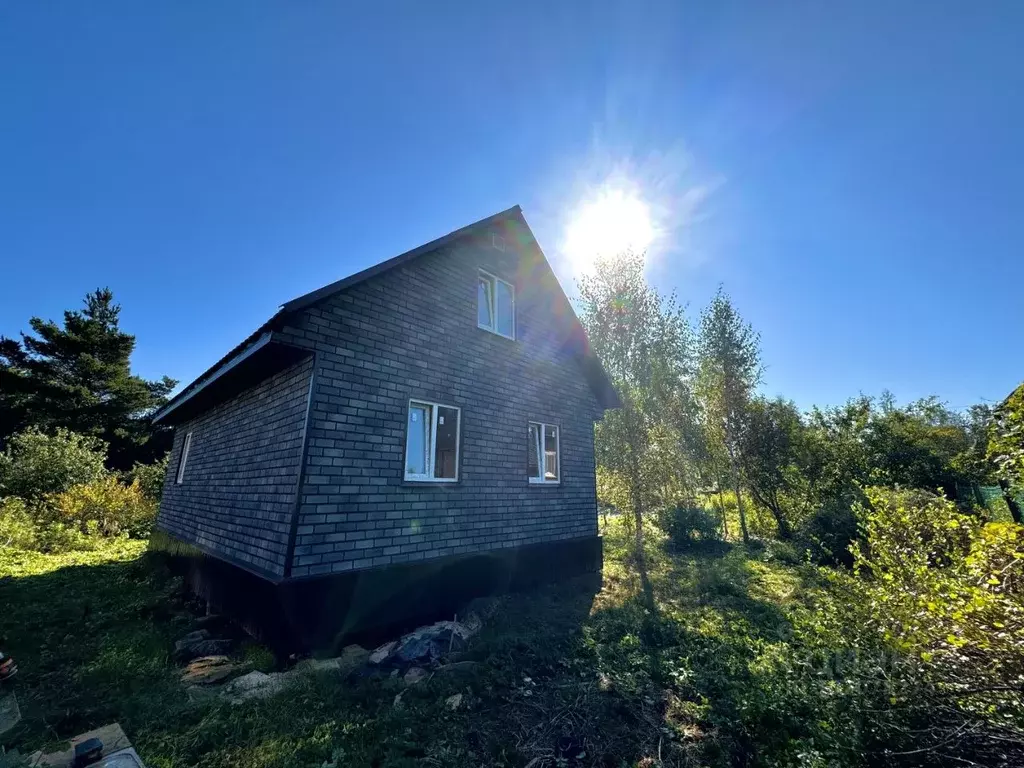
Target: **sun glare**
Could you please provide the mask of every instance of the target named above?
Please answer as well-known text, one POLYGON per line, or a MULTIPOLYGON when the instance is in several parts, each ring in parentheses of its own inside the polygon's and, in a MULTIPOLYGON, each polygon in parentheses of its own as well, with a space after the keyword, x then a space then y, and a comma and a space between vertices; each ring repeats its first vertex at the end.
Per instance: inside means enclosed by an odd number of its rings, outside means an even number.
POLYGON ((611 255, 628 250, 638 252, 646 250, 652 243, 655 237, 655 229, 649 206, 639 195, 619 189, 604 189, 596 196, 582 202, 571 217, 566 229, 563 250, 577 271, 587 271, 597 257, 611 255))

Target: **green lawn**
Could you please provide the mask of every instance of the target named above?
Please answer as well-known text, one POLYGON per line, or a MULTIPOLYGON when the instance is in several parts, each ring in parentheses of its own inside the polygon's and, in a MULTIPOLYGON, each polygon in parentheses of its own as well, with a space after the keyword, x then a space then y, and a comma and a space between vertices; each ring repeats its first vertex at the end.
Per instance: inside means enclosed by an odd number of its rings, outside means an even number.
POLYGON ((811 568, 782 565, 763 552, 754 557, 735 547, 714 553, 673 555, 653 541, 643 574, 624 557, 625 537, 614 522, 607 536, 604 585, 597 594, 582 580, 506 598, 464 656, 480 664, 462 676, 438 675, 406 691, 397 707, 393 701, 403 685, 383 677, 346 685, 329 678, 312 679, 277 698, 234 706, 218 703, 190 704, 168 659, 173 639, 187 631, 192 613, 178 583, 135 542, 118 543, 94 552, 60 556, 0 552, 0 645, 20 662, 17 690, 25 720, 14 734, 22 752, 114 720, 120 722, 149 766, 403 766, 742 765, 814 764, 813 735, 829 724, 820 693, 828 685, 793 665, 829 633, 817 604, 828 597, 811 568), (444 700, 462 692, 462 707, 451 712, 444 700))

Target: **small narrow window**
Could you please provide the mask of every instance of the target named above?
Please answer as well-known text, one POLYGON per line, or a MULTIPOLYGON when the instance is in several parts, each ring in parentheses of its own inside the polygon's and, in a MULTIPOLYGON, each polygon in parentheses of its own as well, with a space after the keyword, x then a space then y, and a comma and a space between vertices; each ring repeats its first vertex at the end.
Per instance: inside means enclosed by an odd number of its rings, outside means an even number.
POLYGON ((408 414, 405 479, 413 481, 444 482, 456 482, 458 475, 460 408, 421 401, 410 401, 408 414))
POLYGON ((184 478, 184 474, 189 453, 192 437, 192 432, 187 432, 183 441, 175 480, 176 484, 181 484, 184 478))
POLYGON ((505 241, 503 237, 495 233, 492 233, 492 247, 500 251, 505 252, 505 241))
POLYGON ((528 468, 529 483, 558 483, 560 479, 560 460, 559 427, 554 425, 530 422, 528 431, 529 443, 528 468))
POLYGON ((515 290, 513 285, 481 270, 478 277, 478 326, 492 332, 510 339, 515 339, 515 290))

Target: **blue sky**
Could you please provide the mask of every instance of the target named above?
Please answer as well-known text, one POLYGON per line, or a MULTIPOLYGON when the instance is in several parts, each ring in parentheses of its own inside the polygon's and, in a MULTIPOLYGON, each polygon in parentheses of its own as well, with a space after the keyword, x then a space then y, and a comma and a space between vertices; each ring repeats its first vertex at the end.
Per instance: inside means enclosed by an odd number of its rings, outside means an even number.
POLYGON ((650 279, 698 312, 721 282, 762 336, 766 392, 786 394, 805 407, 890 388, 901 401, 935 393, 957 407, 1003 396, 1024 377, 1024 233, 1024 55, 1019 46, 1024 4, 994 1, 983 3, 485 3, 350 4, 346 3, 4 3, 0 11, 0 334, 14 335, 33 314, 57 318, 92 288, 109 284, 123 306, 123 325, 139 338, 134 364, 140 374, 190 380, 260 324, 285 300, 519 202, 570 294, 575 266, 561 251, 574 210, 604 185, 625 185, 651 206, 660 234, 651 249, 650 279))

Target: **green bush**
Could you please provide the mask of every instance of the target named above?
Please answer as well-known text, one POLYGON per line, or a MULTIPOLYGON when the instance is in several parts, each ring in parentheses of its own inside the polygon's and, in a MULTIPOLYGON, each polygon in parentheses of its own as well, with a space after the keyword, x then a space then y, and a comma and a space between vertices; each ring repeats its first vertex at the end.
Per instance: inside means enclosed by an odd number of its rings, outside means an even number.
POLYGON ((103 441, 59 428, 53 435, 34 429, 30 429, 12 436, 5 451, 0 457, 0 495, 19 497, 31 503, 49 494, 62 492, 77 484, 93 483, 107 474, 104 464, 106 445, 103 441))
POLYGON ((24 499, 13 497, 0 498, 0 547, 9 547, 15 549, 33 549, 36 545, 36 524, 24 499))
POLYGON ((707 544, 721 541, 718 520, 709 512, 701 508, 679 505, 662 510, 658 518, 659 526, 668 536, 673 546, 681 548, 707 544))
POLYGON ((148 536, 156 516, 157 503, 145 495, 138 481, 125 485, 109 475, 92 483, 76 485, 61 493, 47 496, 45 506, 48 518, 47 523, 56 523, 76 527, 82 533, 88 535, 114 536, 124 534, 134 538, 143 538, 148 536))
POLYGON ((857 508, 862 540, 851 547, 857 571, 867 578, 865 589, 872 608, 869 624, 898 651, 920 658, 927 678, 949 700, 995 729, 1014 728, 1017 737, 1024 737, 1024 608, 1020 597, 1024 575, 1024 528, 1014 523, 985 523, 959 511, 952 502, 927 492, 873 488, 867 490, 868 503, 857 508))
POLYGON ((158 502, 161 498, 168 461, 167 456, 163 460, 150 464, 136 463, 130 471, 125 474, 126 483, 138 482, 143 494, 149 499, 158 502))
POLYGON ((838 498, 826 502, 799 530, 796 537, 801 548, 810 550, 816 562, 825 565, 841 565, 852 568, 853 559, 848 547, 858 538, 858 524, 852 501, 844 498, 838 498))

